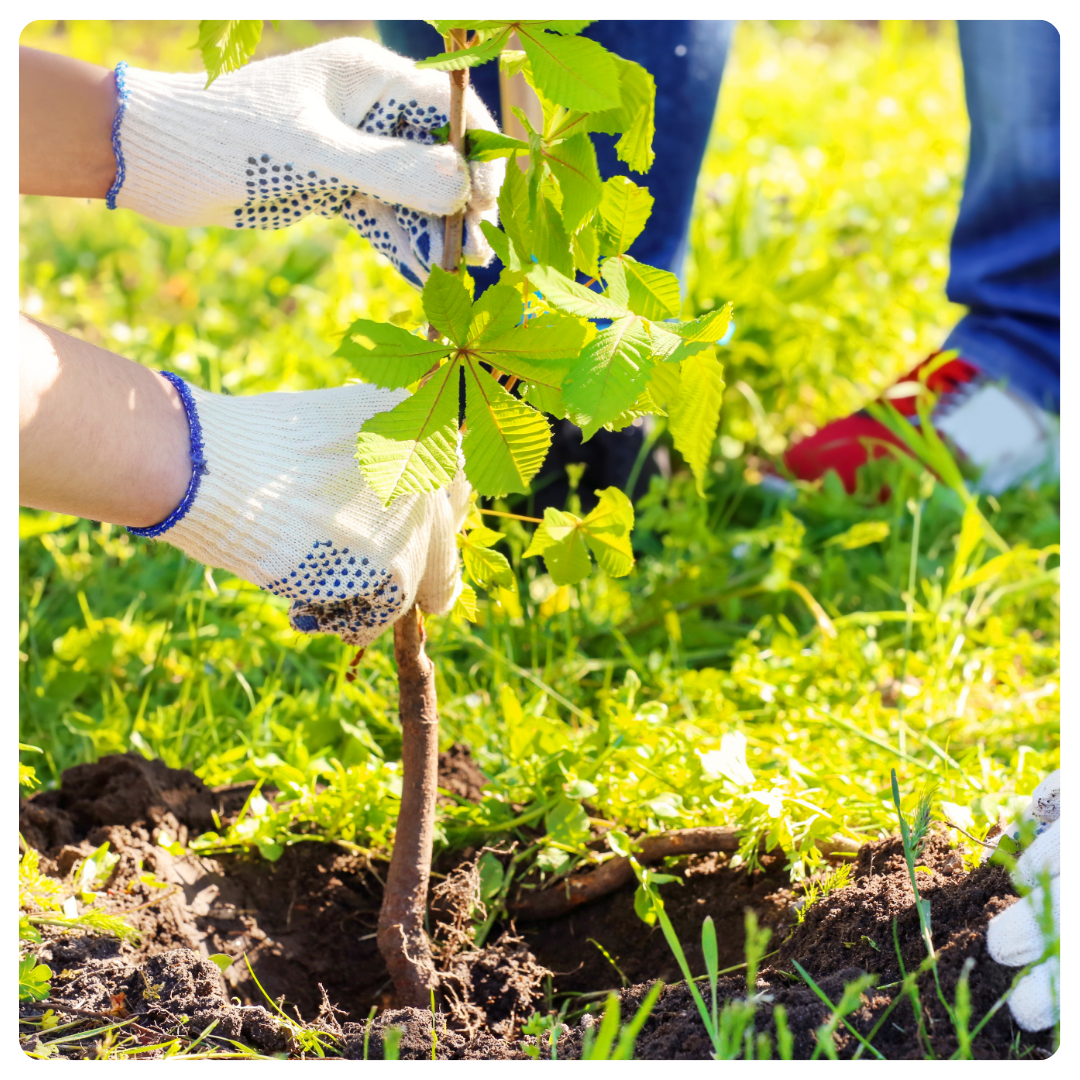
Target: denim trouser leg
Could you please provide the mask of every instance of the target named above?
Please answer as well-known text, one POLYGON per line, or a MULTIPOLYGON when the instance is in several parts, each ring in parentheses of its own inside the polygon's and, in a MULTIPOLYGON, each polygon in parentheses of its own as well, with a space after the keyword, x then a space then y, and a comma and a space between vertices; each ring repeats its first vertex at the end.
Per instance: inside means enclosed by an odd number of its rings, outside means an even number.
POLYGON ((946 291, 950 300, 967 306, 969 311, 944 344, 1037 404, 1055 412, 1060 408, 1060 47, 1058 31, 1047 21, 958 21, 971 132, 969 164, 959 216, 952 241, 950 274, 946 291))

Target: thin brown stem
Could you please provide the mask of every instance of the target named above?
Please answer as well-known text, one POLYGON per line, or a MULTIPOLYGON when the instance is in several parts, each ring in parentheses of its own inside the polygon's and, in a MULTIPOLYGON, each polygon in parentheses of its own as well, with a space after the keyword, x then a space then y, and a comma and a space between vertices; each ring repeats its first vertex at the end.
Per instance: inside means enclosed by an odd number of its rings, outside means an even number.
POLYGON ((438 982, 424 923, 433 844, 434 819, 437 789, 438 745, 438 721, 434 665, 424 652, 425 636, 421 612, 415 606, 394 624, 394 649, 399 681, 399 711, 402 728, 402 796, 392 856, 379 918, 377 940, 402 1005, 426 1007, 438 982))
MULTIPOLYGON (((459 154, 464 154, 465 120, 465 94, 469 80, 469 68, 465 68, 450 73, 451 88, 450 105, 450 144, 459 154)), ((461 258, 464 213, 447 216, 445 228, 444 251, 442 265, 444 270, 456 271, 461 258)), ((458 51, 466 47, 466 32, 456 29, 450 32, 451 48, 458 51)))

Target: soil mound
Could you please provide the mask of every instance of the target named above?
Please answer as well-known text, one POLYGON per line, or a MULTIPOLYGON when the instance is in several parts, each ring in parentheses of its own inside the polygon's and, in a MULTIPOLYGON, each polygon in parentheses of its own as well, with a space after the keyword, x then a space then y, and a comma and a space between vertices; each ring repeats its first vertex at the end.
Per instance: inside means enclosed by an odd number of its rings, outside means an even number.
MULTIPOLYGON (((303 1054, 248 972, 245 956, 264 990, 293 1017, 328 1033, 327 1045, 352 1058, 382 1057, 388 1029, 400 1028, 399 1057, 431 1059, 433 1038, 437 1059, 513 1059, 529 1056, 523 1046, 550 1056, 548 1040, 520 1034, 523 1021, 574 994, 572 1009, 601 1004, 609 991, 618 991, 624 1021, 631 1017, 657 977, 669 983, 637 1038, 636 1056, 647 1059, 709 1058, 712 1046, 662 934, 634 915, 632 885, 548 923, 495 927, 481 950, 449 935, 461 921, 444 896, 432 906, 433 931, 443 944, 444 1012, 398 1008, 375 938, 386 866, 322 841, 294 844, 275 863, 239 855, 175 857, 156 842, 162 829, 182 839, 210 826, 212 808, 227 822, 251 791, 250 784, 210 791, 193 774, 124 754, 66 772, 59 789, 27 800, 19 807, 22 836, 42 853, 41 871, 68 882, 86 856, 105 840, 119 857, 96 907, 124 915, 142 935, 136 944, 42 927, 43 943, 34 950, 54 972, 50 1003, 19 1005, 22 1020, 53 1007, 84 1016, 87 1030, 120 1016, 147 1046, 179 1033, 194 1038, 214 1024, 204 1044, 217 1052, 239 1043, 264 1054, 303 1054), (218 953, 234 960, 223 973, 208 958, 218 953)), ((773 931, 772 950, 758 978, 756 1030, 774 1034, 773 1007, 784 1004, 797 1058, 811 1057, 829 1010, 794 971, 798 960, 832 1002, 863 971, 878 977, 849 1022, 866 1037, 896 996, 901 975, 893 939, 893 919, 905 970, 916 968, 925 954, 900 843, 893 837, 861 848, 850 885, 813 903, 799 924, 782 857, 767 856, 754 874, 729 865, 725 856, 694 856, 670 868, 684 881, 662 887, 665 903, 694 974, 704 974, 699 932, 706 914, 716 921, 722 969, 743 961, 745 908, 773 931)), ((984 1018, 1013 977, 985 954, 985 924, 1017 898, 1005 872, 989 865, 968 873, 943 832, 930 836, 920 858, 919 889, 929 901, 943 995, 952 1004, 961 970, 970 957, 973 1024, 984 1018)), ((898 1003, 873 1039, 874 1046, 889 1058, 948 1057, 956 1048, 955 1034, 928 971, 918 983, 924 1040, 908 999, 898 1003)), ((973 1043, 977 1057, 1049 1056, 1053 1033, 1021 1033, 1001 1007, 973 1043)), ((463 746, 446 754, 440 785, 462 798, 478 797, 483 778, 463 746)), ((563 1030, 555 1048, 559 1058, 579 1058, 591 1015, 563 1030)), ((718 985, 721 1000, 746 996, 744 975, 733 974, 718 985)), ((841 1026, 832 1038, 839 1057, 853 1057, 860 1043, 841 1026)), ((66 1057, 93 1056, 93 1038, 52 1048, 66 1057)), ((43 1037, 24 1025, 25 1049, 41 1048, 43 1037)), ((476 875, 472 852, 461 866, 462 883, 476 875)), ((452 872, 454 861, 444 853, 439 868, 452 872)))

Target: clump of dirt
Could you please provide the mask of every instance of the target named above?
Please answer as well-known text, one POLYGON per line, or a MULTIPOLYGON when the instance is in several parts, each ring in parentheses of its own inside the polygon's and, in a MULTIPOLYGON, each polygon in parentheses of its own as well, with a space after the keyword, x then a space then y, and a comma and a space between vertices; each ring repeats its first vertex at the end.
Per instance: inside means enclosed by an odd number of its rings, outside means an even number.
MULTIPOLYGON (((484 949, 473 945, 470 913, 479 898, 474 852, 440 857, 446 878, 430 909, 443 977, 442 1011, 399 1009, 375 937, 386 865, 322 841, 294 844, 275 863, 239 855, 174 857, 157 842, 162 831, 191 838, 210 825, 212 809, 226 822, 239 811, 251 785, 210 791, 192 774, 127 754, 65 772, 60 788, 21 803, 20 824, 25 840, 40 851, 42 871, 68 881, 86 856, 105 840, 120 857, 96 907, 124 915, 142 936, 136 943, 42 928, 44 940, 34 951, 53 971, 52 1003, 84 1014, 88 1029, 111 1017, 126 1017, 129 1031, 148 1046, 179 1032, 193 1037, 215 1023, 206 1045, 221 1050, 234 1040, 265 1054, 302 1054, 247 970, 245 955, 266 993, 299 1020, 329 1033, 328 1044, 353 1059, 382 1057, 388 1028, 400 1028, 399 1057, 430 1059, 433 1036, 438 1059, 517 1059, 537 1050, 535 1036, 521 1036, 521 1022, 566 994, 592 995, 577 1001, 601 1006, 607 991, 618 991, 624 1020, 633 1014, 656 978, 676 984, 682 977, 659 928, 647 928, 633 911, 633 885, 552 921, 517 926, 496 924, 484 949), (209 957, 217 953, 234 959, 222 974, 209 957), (382 1011, 368 1024, 372 1004, 382 1011)), ((848 1021, 865 1037, 893 1002, 901 975, 893 939, 893 919, 905 970, 916 968, 925 954, 900 843, 894 837, 862 847, 849 885, 817 901, 798 924, 782 856, 765 856, 760 871, 732 867, 725 856, 695 856, 675 866, 684 883, 661 886, 665 904, 695 975, 705 973, 699 934, 706 914, 716 923, 722 969, 743 961, 745 908, 752 908, 774 935, 758 981, 757 1030, 774 1034, 774 1006, 785 1005, 796 1057, 811 1057, 829 1010, 794 971, 798 960, 833 1002, 862 971, 876 974, 877 983, 848 1021)), ((988 865, 967 873, 943 832, 930 836, 920 857, 919 892, 930 901, 939 979, 950 1004, 966 958, 974 958, 970 981, 974 1024, 982 1019, 1007 988, 1013 975, 986 955, 985 925, 1017 897, 1003 869, 988 865)), ((681 983, 667 986, 637 1038, 636 1056, 648 1059, 709 1058, 712 1048, 688 990, 681 983)), ((928 972, 918 983, 926 1046, 908 1000, 898 1004, 873 1040, 888 1058, 948 1057, 956 1048, 955 1034, 928 972)), ((977 1035, 976 1057, 1048 1056, 1053 1033, 1023 1034, 1002 1007, 977 1035)), ((482 777, 463 746, 450 750, 440 785, 462 798, 478 797, 482 777), (471 768, 472 780, 453 786, 471 768)), ((593 1016, 585 1016, 557 1039, 559 1058, 578 1058, 593 1016)), ((745 997, 745 976, 738 973, 720 981, 721 1000, 745 997)), ((839 1057, 852 1057, 860 1044, 841 1026, 832 1038, 839 1057)), ((46 1005, 21 1004, 20 1018, 38 1015, 46 1005)), ((92 1051, 67 1042, 58 1052, 71 1056, 92 1051)))
MULTIPOLYGON (((649 928, 634 911, 634 886, 617 891, 552 920, 519 925, 519 930, 541 963, 554 970, 556 991, 586 993, 661 979, 666 983, 678 982, 683 976, 658 924, 649 928)), ((720 969, 740 964, 744 959, 745 909, 754 909, 761 924, 771 929, 776 942, 794 918, 792 907, 794 898, 782 856, 763 856, 762 869, 749 873, 745 867, 730 867, 724 855, 694 855, 670 868, 682 876, 683 884, 662 886, 663 902, 694 973, 706 970, 701 947, 701 925, 706 915, 711 915, 716 926, 720 969)))
MULTIPOLYGON (((847 1020, 866 1038, 892 1003, 902 977, 893 939, 894 917, 904 969, 912 972, 926 956, 901 842, 895 837, 865 845, 858 854, 852 884, 819 900, 780 945, 779 953, 761 970, 754 991, 769 999, 757 1009, 756 1030, 769 1034, 776 1047, 775 1005, 784 1005, 797 1059, 811 1057, 817 1048, 816 1030, 829 1019, 830 1010, 797 974, 792 961, 798 961, 832 1002, 838 1002, 846 985, 865 973, 875 974, 878 988, 864 993, 862 1005, 847 1020)), ((960 973, 968 956, 975 960, 969 982, 974 1027, 996 1004, 1011 982, 1014 971, 997 964, 986 954, 986 924, 1018 898, 1006 873, 998 866, 984 865, 967 874, 942 831, 928 838, 918 863, 928 869, 916 875, 921 895, 931 902, 933 941, 939 960, 938 975, 946 1001, 953 1005, 960 973)), ((888 1059, 947 1058, 958 1049, 955 1032, 928 970, 917 983, 926 1042, 920 1036, 918 1022, 906 997, 895 1007, 872 1041, 875 1048, 888 1059)), ((637 1040, 637 1056, 646 1059, 691 1059, 711 1057, 711 1044, 685 984, 665 988, 637 1040)), ((974 1057, 988 1059, 1016 1056, 1048 1057, 1053 1050, 1052 1032, 1022 1033, 1003 1006, 980 1031, 972 1046, 974 1057)), ((559 1057, 579 1056, 585 1028, 595 1021, 590 1018, 559 1040, 559 1057)), ((644 982, 620 993, 623 1018, 631 1016, 650 989, 644 982)), ((837 1056, 850 1059, 859 1049, 859 1041, 841 1026, 832 1037, 837 1056)), ((724 1001, 746 996, 745 976, 721 979, 717 996, 724 1001)), ((703 972, 703 964, 690 962, 693 973, 703 972)), ((665 886, 665 898, 675 891, 665 886)))
POLYGON ((213 812, 224 810, 222 796, 217 796, 192 771, 171 769, 159 760, 147 760, 134 752, 121 755, 109 755, 93 763, 76 766, 65 771, 57 790, 40 794, 20 805, 20 831, 30 845, 42 851, 73 843, 97 826, 130 826, 136 823, 169 829, 184 844, 188 835, 196 835, 213 827, 213 812))
POLYGON ((437 801, 439 805, 454 805, 460 800, 478 804, 482 797, 482 787, 487 782, 487 778, 475 763, 468 747, 461 743, 454 743, 447 751, 438 753, 438 786, 457 798, 452 798, 448 795, 440 794, 437 801))
POLYGON ((537 1009, 543 998, 543 981, 551 973, 539 964, 523 940, 510 932, 506 932, 493 944, 481 949, 459 953, 452 957, 440 974, 440 991, 451 1008, 451 1014, 467 1035, 474 1036, 485 1026, 490 1033, 499 1038, 510 1038, 524 1021, 537 1009))

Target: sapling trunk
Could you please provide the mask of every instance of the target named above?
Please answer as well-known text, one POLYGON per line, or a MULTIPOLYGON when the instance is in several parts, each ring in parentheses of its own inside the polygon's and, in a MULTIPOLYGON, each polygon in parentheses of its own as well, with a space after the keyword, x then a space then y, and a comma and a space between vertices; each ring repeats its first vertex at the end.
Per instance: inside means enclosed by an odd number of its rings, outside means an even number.
POLYGON ((380 915, 377 940, 402 1004, 426 1008, 437 981, 429 940, 423 928, 433 844, 434 815, 437 795, 438 721, 434 666, 424 651, 425 634, 420 610, 414 606, 394 626, 394 650, 399 682, 399 712, 402 728, 402 794, 393 852, 380 915))
MULTIPOLYGON (((399 682, 399 712, 402 728, 402 797, 389 873, 379 919, 377 940, 401 1004, 426 1009, 439 982, 424 925, 432 852, 437 789, 438 719, 434 665, 424 652, 425 633, 421 612, 414 606, 394 625, 394 650, 399 682)), ((468 84, 468 69, 450 73, 451 85, 450 118, 450 142, 459 153, 464 153, 465 90, 468 84)), ((442 268, 452 273, 458 269, 462 248, 463 212, 446 218, 442 268)), ((465 47, 465 31, 453 30, 448 48, 459 49, 465 47)))

